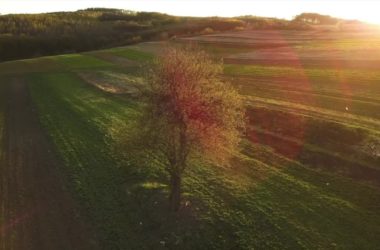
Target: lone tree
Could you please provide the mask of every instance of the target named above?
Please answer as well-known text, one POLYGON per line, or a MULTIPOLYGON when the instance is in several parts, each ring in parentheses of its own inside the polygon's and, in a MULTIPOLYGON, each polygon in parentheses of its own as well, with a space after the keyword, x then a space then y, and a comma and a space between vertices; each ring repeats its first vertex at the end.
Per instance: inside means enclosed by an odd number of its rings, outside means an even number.
POLYGON ((164 54, 156 60, 150 74, 148 93, 142 119, 142 129, 145 138, 141 138, 145 146, 151 149, 164 165, 170 177, 170 194, 169 198, 171 210, 179 211, 181 200, 181 182, 185 169, 192 166, 192 160, 207 160, 219 165, 225 165, 237 150, 245 124, 245 112, 242 98, 230 84, 221 79, 223 67, 222 63, 216 63, 204 52, 198 49, 188 47, 184 48, 167 48, 164 54))

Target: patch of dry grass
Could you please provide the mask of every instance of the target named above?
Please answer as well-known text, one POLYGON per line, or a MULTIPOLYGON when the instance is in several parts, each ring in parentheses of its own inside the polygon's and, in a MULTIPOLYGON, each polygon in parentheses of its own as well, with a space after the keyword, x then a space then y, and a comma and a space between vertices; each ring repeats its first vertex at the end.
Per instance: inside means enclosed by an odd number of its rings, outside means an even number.
POLYGON ((113 94, 126 94, 132 96, 140 96, 142 88, 144 88, 144 80, 140 77, 138 77, 126 74, 109 71, 82 71, 77 74, 86 82, 105 92, 113 94))

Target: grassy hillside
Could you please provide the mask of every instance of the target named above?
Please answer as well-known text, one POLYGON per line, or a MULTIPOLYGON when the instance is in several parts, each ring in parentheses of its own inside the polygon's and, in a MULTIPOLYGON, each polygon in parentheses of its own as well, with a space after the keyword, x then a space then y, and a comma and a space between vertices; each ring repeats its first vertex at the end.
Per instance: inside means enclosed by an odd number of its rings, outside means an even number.
MULTIPOLYGON (((27 80, 42 123, 62 161, 72 190, 95 229, 104 249, 162 249, 166 248, 197 249, 377 249, 379 245, 380 223, 379 207, 380 201, 380 159, 377 151, 368 151, 379 143, 380 119, 376 111, 380 104, 379 76, 377 70, 328 69, 309 67, 304 70, 291 65, 266 66, 259 63, 242 66, 235 64, 226 64, 225 73, 246 97, 250 120, 249 129, 240 155, 236 156, 231 168, 198 165, 187 172, 184 184, 186 207, 176 216, 167 213, 166 198, 168 190, 165 171, 152 160, 141 165, 131 154, 128 158, 113 150, 112 130, 116 127, 132 122, 139 109, 138 99, 124 94, 112 94, 95 86, 82 77, 83 72, 95 79, 101 75, 111 83, 118 79, 133 79, 140 75, 141 65, 153 58, 153 51, 159 52, 161 44, 157 43, 71 55, 10 62, 0 64, 1 76, 20 76, 27 80), (343 87, 340 79, 349 79, 343 87)), ((213 48, 209 51, 226 58, 241 51, 229 47, 213 48)), ((126 88, 133 86, 126 80, 126 88)))

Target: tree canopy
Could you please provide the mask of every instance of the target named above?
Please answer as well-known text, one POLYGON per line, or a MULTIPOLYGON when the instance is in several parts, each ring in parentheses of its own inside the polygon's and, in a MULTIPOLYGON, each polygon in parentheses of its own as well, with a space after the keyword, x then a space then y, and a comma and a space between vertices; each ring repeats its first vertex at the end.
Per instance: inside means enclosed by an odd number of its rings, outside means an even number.
POLYGON ((226 165, 237 150, 245 124, 245 113, 243 99, 231 85, 221 79, 223 63, 213 62, 205 52, 191 48, 167 48, 165 53, 156 62, 150 74, 148 92, 141 121, 140 132, 140 141, 144 142, 144 146, 154 153, 165 167, 170 177, 170 202, 172 210, 178 210, 180 206, 181 192, 181 179, 186 168, 191 167, 192 159, 211 162, 217 165, 226 165))
POLYGON ((297 21, 311 24, 328 25, 336 25, 340 20, 340 19, 332 17, 328 15, 323 15, 316 13, 303 13, 299 15, 297 15, 294 19, 294 21, 297 21))

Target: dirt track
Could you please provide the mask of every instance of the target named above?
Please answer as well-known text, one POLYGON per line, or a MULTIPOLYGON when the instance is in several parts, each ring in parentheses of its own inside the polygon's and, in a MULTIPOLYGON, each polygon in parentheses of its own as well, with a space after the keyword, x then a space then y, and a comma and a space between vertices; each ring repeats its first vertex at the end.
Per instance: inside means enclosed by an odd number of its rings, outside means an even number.
POLYGON ((3 153, 0 162, 0 250, 45 250, 97 249, 96 244, 91 235, 89 228, 79 215, 74 202, 69 193, 64 186, 63 176, 59 173, 58 162, 52 152, 46 136, 40 125, 36 112, 33 107, 26 83, 19 79, 16 79, 7 86, 6 95, 7 99, 5 117, 5 128, 2 145, 3 153))

